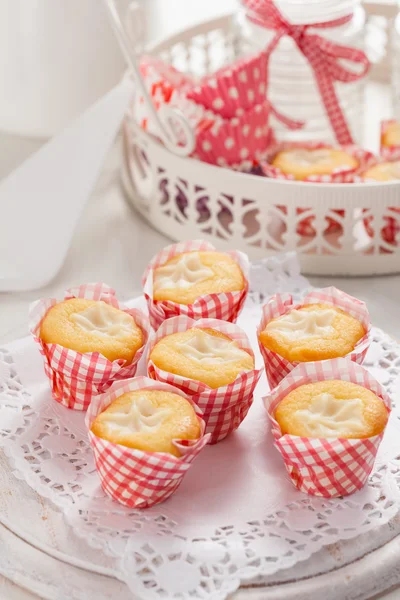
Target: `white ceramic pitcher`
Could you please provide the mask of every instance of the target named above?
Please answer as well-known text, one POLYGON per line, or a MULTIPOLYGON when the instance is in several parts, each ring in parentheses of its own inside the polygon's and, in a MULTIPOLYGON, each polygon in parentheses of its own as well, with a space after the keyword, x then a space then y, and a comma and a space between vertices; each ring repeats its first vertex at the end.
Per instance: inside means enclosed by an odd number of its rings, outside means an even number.
MULTIPOLYGON (((0 129, 27 136, 46 137, 53 135, 116 84, 124 72, 124 61, 110 25, 103 3, 99 0, 0 0, 0 129)), ((125 12, 130 4, 130 0, 118 0, 120 10, 125 12)))

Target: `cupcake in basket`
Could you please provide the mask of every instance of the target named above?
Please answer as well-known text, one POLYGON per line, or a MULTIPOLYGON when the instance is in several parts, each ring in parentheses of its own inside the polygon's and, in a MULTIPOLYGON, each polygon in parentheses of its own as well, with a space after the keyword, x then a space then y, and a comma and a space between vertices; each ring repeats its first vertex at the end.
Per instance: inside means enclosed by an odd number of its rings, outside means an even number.
MULTIPOLYGON (((399 139, 399 146, 398 159, 392 159, 389 161, 384 161, 380 162, 363 173, 363 180, 366 182, 392 182, 396 181, 400 182, 400 138, 399 139)), ((390 207, 388 214, 384 218, 384 223, 381 231, 382 239, 389 244, 396 246, 400 245, 400 207, 390 207)), ((365 217, 364 222, 368 234, 373 237, 374 233, 373 224, 373 217, 365 217)), ((396 152, 392 152, 392 157, 396 156, 396 152)), ((400 136, 400 128, 399 135, 400 136)))
POLYGON ((156 330, 165 319, 180 315, 185 315, 196 319, 208 317, 235 322, 242 308, 248 292, 249 261, 245 254, 235 251, 225 253, 216 251, 214 246, 202 239, 189 242, 183 242, 166 247, 153 258, 145 272, 142 281, 152 327, 156 330))
POLYGON ((78 410, 86 410, 93 396, 103 392, 116 380, 129 378, 134 376, 148 338, 149 330, 148 320, 140 310, 124 308, 116 299, 114 290, 102 283, 83 285, 67 290, 64 300, 60 302, 53 298, 39 300, 30 306, 30 330, 43 355, 45 371, 50 383, 53 398, 66 407, 78 410))
POLYGON ((247 414, 253 400, 253 393, 262 371, 255 369, 254 355, 248 338, 243 330, 231 323, 215 319, 201 319, 197 321, 185 316, 180 316, 165 321, 150 341, 148 355, 148 373, 151 378, 171 384, 190 395, 194 403, 200 407, 206 424, 206 432, 211 434, 210 443, 214 444, 222 440, 239 426, 247 414))
POLYGON ((200 410, 185 393, 167 384, 156 382, 146 377, 139 377, 116 382, 102 395, 95 397, 91 403, 87 412, 86 419, 90 443, 94 452, 96 465, 104 492, 122 504, 131 508, 148 508, 165 500, 176 491, 194 460, 209 441, 210 436, 204 433, 205 427, 200 410))
POLYGON ((276 447, 281 455, 290 478, 295 487, 308 494, 332 498, 352 494, 364 486, 372 470, 377 452, 390 414, 391 402, 381 385, 361 366, 348 359, 339 358, 318 363, 300 363, 264 400, 271 424, 276 447))
POLYGON ((263 307, 262 318, 257 330, 260 351, 263 358, 270 387, 274 387, 291 371, 300 363, 324 360, 346 356, 360 365, 363 361, 369 346, 370 319, 366 304, 333 287, 317 290, 307 295, 301 304, 294 305, 291 294, 277 294, 263 307))
POLYGON ((381 143, 380 152, 383 159, 389 161, 400 160, 400 122, 395 120, 388 120, 381 123, 381 143))
MULTIPOLYGON (((377 161, 374 155, 356 146, 333 147, 322 143, 312 142, 297 143, 285 142, 277 145, 268 152, 267 159, 261 162, 261 167, 266 177, 296 181, 331 183, 350 183, 361 180, 359 174, 377 161)), ((298 222, 297 233, 303 236, 315 236, 315 229, 313 223, 313 217, 307 217, 298 222)), ((327 226, 324 233, 329 234, 339 232, 342 228, 340 222, 344 215, 344 210, 336 210, 337 219, 327 218, 327 226)), ((298 216, 309 209, 306 207, 297 209, 298 216)), ((286 207, 279 207, 285 213, 286 207)))

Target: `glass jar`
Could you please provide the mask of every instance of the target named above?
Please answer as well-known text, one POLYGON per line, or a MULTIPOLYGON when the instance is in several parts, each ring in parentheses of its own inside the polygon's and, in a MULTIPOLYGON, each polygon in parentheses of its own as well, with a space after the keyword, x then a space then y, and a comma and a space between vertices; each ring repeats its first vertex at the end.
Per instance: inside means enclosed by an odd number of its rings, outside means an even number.
MULTIPOLYGON (((295 141, 312 140, 335 143, 336 139, 318 89, 312 67, 291 37, 284 35, 270 57, 269 70, 269 98, 275 108, 286 116, 305 122, 305 126, 299 131, 290 131, 277 121, 274 128, 280 139, 295 141)), ((300 25, 327 22, 351 15, 350 19, 343 25, 330 28, 309 28, 309 32, 326 38, 338 44, 360 49, 364 49, 364 43, 366 16, 360 0, 275 0, 275 4, 284 17, 294 25, 300 25)), ((339 102, 355 142, 362 143, 364 104, 364 96, 366 77, 351 83, 334 82, 339 102)), ((253 22, 251 13, 246 6, 245 0, 241 0, 241 8, 238 15, 238 22, 242 39, 254 51, 265 48, 275 35, 275 31, 266 28, 253 22)), ((348 64, 342 63, 352 71, 359 69, 359 65, 348 64)))

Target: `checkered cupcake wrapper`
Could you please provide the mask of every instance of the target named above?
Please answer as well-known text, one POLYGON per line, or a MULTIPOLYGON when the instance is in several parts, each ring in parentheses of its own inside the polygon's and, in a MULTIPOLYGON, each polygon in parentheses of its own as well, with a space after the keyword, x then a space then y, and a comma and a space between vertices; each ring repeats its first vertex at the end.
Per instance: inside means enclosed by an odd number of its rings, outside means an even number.
POLYGON ((67 408, 85 411, 94 396, 105 391, 114 381, 133 377, 136 373, 138 363, 143 353, 149 334, 148 318, 138 309, 128 309, 119 304, 115 296, 115 291, 104 283, 93 283, 72 288, 66 291, 64 299, 81 298, 92 300, 100 300, 122 310, 132 316, 142 331, 144 339, 143 346, 137 352, 131 364, 125 366, 126 361, 122 360, 110 361, 98 353, 81 353, 61 346, 57 344, 46 344, 40 338, 40 326, 49 309, 57 303, 56 298, 42 299, 30 305, 29 318, 30 330, 44 358, 44 369, 50 383, 53 398, 67 408))
MULTIPOLYGON (((219 388, 213 389, 201 382, 167 372, 155 366, 153 362, 148 361, 148 373, 151 378, 168 383, 180 389, 191 396, 194 403, 200 407, 206 424, 206 432, 211 434, 210 444, 215 444, 227 437, 231 432, 237 429, 246 416, 253 401, 253 394, 263 369, 256 369, 240 374, 233 383, 219 388)), ((234 324, 215 319, 201 319, 197 321, 185 316, 180 316, 165 321, 149 341, 149 356, 155 344, 164 337, 173 333, 182 332, 194 327, 199 328, 210 328, 218 331, 228 336, 253 357, 254 355, 248 338, 244 331, 234 324)))
MULTIPOLYGON (((341 149, 355 157, 359 162, 357 169, 341 168, 337 169, 332 175, 316 176, 310 176, 304 180, 308 182, 339 183, 352 183, 361 181, 360 173, 376 164, 377 159, 372 153, 353 145, 341 146, 341 149)), ((286 180, 295 180, 293 175, 284 173, 278 168, 270 164, 278 152, 291 149, 317 149, 332 148, 332 146, 317 142, 284 142, 278 144, 269 150, 266 160, 261 162, 261 167, 263 172, 267 177, 286 180)), ((314 218, 310 216, 300 220, 297 226, 297 233, 302 236, 314 236, 316 232, 313 223, 314 218)), ((327 218, 327 226, 323 233, 326 235, 340 231, 341 227, 340 221, 345 217, 345 210, 336 210, 334 211, 338 216, 338 220, 327 218)), ((297 215, 308 212, 309 208, 296 208, 297 215)), ((277 206, 286 215, 287 209, 283 206, 277 206)))
MULTIPOLYGON (((370 317, 365 303, 353 297, 334 287, 330 287, 314 291, 306 296, 301 304, 294 305, 292 296, 287 293, 274 295, 267 304, 262 307, 262 318, 257 329, 257 339, 265 328, 268 322, 292 310, 308 304, 322 303, 336 306, 360 321, 364 326, 366 333, 359 341, 352 352, 347 355, 350 360, 362 365, 370 343, 370 317)), ((268 381, 272 389, 298 365, 303 363, 291 362, 274 352, 264 347, 259 340, 259 346, 264 362, 268 381)))
POLYGON ((362 439, 324 438, 306 438, 282 433, 279 425, 273 417, 279 402, 293 390, 301 385, 326 380, 340 380, 349 381, 367 388, 383 400, 389 413, 391 408, 391 401, 380 384, 370 374, 366 369, 346 358, 340 358, 320 362, 300 364, 267 396, 263 400, 271 422, 275 445, 282 457, 290 479, 297 489, 308 494, 332 498, 349 495, 360 489, 364 486, 373 467, 376 455, 384 432, 376 436, 362 439))
POLYGON ((248 280, 250 264, 247 255, 241 252, 233 251, 227 253, 239 264, 245 279, 245 286, 243 290, 236 292, 210 294, 198 298, 195 303, 188 305, 179 304, 171 301, 154 301, 153 296, 153 275, 154 269, 160 266, 176 255, 191 251, 213 251, 217 249, 211 244, 201 239, 188 242, 182 242, 165 247, 151 260, 142 278, 142 283, 150 317, 151 326, 156 330, 167 319, 180 315, 184 315, 193 319, 212 318, 235 322, 243 307, 248 291, 248 280))
POLYGON ((390 126, 395 125, 399 121, 393 120, 386 120, 381 122, 381 138, 380 153, 381 157, 386 161, 391 161, 400 160, 400 144, 394 145, 389 146, 384 144, 384 137, 390 126))
POLYGON ((181 483, 185 474, 189 469, 197 456, 209 441, 211 435, 205 434, 205 424, 200 410, 186 394, 169 385, 142 376, 131 379, 116 382, 102 395, 94 397, 88 409, 85 420, 88 430, 89 440, 94 452, 96 467, 100 477, 102 488, 113 499, 130 508, 147 508, 163 502, 174 493, 181 483), (201 425, 201 437, 197 440, 175 440, 175 446, 182 452, 179 458, 167 453, 156 452, 152 453, 115 444, 98 437, 90 431, 91 426, 97 415, 104 411, 115 399, 127 392, 144 389, 155 389, 174 393, 180 395, 191 403, 195 410, 201 425))
POLYGON ((188 98, 227 119, 243 115, 244 111, 248 111, 257 104, 262 104, 266 98, 267 76, 267 65, 268 57, 266 52, 262 51, 250 56, 242 58, 212 74, 204 78, 187 91, 188 98))

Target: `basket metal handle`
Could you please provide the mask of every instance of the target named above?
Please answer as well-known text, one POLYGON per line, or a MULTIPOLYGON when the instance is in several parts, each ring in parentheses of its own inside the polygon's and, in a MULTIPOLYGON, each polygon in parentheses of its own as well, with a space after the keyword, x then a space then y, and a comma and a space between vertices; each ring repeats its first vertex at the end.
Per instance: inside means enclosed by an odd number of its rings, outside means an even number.
MULTIPOLYGON (((173 153, 180 156, 187 156, 193 152, 195 145, 195 138, 194 133, 189 123, 181 112, 166 105, 162 106, 162 110, 157 111, 151 97, 148 93, 140 72, 136 58, 136 54, 129 34, 126 27, 122 21, 115 0, 104 0, 114 31, 134 79, 136 85, 142 95, 150 113, 150 116, 157 128, 161 139, 166 147, 173 153)), ((143 27, 143 21, 141 17, 141 9, 137 2, 132 2, 129 8, 130 22, 130 35, 133 32, 138 33, 138 27, 143 27), (134 14, 138 19, 133 19, 134 14)))

